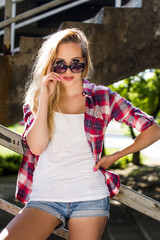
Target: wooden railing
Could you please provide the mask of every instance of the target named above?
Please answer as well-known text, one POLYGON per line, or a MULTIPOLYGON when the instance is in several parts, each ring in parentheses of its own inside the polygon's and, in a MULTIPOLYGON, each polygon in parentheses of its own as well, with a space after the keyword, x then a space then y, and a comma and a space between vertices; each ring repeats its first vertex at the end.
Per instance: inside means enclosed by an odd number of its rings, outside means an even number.
MULTIPOLYGON (((132 208, 159 221, 160 221, 160 202, 154 200, 129 188, 124 185, 121 184, 119 193, 113 198, 115 200, 132 208)), ((14 151, 21 155, 23 155, 23 148, 20 135, 16 133, 1 125, 0 126, 0 145, 1 145, 14 151)), ((9 214, 15 215, 21 210, 20 208, 2 199, 0 199, 0 209, 2 209, 5 211, 11 213, 9 214)), ((68 239, 68 230, 64 229, 54 231, 54 235, 55 234, 64 238, 64 239, 68 239)))

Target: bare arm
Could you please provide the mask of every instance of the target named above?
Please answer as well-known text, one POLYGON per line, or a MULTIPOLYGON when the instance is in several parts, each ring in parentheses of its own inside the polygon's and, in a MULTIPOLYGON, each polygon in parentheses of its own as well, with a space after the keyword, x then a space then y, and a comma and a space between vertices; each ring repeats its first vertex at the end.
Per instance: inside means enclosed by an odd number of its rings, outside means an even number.
POLYGON ((100 160, 95 166, 94 170, 98 169, 100 166, 106 169, 116 161, 122 157, 132 153, 137 152, 147 147, 155 142, 160 139, 160 127, 155 123, 149 127, 138 135, 132 144, 125 148, 110 155, 107 155, 101 158, 100 160))
POLYGON ((47 122, 47 116, 48 100, 46 99, 42 100, 44 101, 40 101, 37 113, 34 121, 27 133, 26 137, 27 143, 30 148, 31 152, 36 155, 40 155, 46 147, 48 142, 49 136, 47 122))
POLYGON ((49 97, 53 94, 57 80, 59 80, 60 82, 61 77, 58 73, 51 72, 51 65, 50 63, 46 76, 44 76, 42 83, 40 96, 38 110, 33 123, 27 133, 26 137, 28 146, 29 146, 32 153, 36 155, 40 155, 43 152, 47 145, 49 140, 49 134, 47 120, 48 103, 49 97))

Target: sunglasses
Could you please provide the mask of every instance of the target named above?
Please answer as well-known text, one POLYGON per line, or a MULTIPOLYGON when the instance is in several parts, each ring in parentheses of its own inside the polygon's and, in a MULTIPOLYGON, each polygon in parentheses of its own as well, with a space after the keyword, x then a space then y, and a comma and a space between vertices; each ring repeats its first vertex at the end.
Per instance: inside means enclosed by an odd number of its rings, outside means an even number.
POLYGON ((74 73, 81 73, 84 69, 85 65, 85 61, 84 63, 74 63, 68 66, 61 62, 59 62, 54 65, 53 66, 53 71, 57 73, 61 74, 66 72, 68 68, 74 73))

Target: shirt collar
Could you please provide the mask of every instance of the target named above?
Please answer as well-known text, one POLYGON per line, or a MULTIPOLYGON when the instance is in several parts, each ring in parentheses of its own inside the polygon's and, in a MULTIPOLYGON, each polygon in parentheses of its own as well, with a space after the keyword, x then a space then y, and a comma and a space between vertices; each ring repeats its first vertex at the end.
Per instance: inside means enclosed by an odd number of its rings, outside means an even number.
POLYGON ((92 87, 93 83, 92 85, 88 80, 84 79, 83 80, 83 88, 82 95, 85 96, 91 97, 92 95, 92 91, 93 85, 92 87))

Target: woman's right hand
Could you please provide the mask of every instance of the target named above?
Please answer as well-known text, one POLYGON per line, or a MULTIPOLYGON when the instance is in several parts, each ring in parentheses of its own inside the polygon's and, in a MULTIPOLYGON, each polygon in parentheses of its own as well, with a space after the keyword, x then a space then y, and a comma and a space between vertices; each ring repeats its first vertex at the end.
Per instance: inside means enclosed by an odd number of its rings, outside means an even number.
POLYGON ((47 70, 47 74, 43 77, 42 81, 41 92, 41 96, 48 98, 54 93, 55 88, 57 81, 61 81, 62 80, 62 76, 59 74, 51 71, 52 67, 52 63, 50 63, 47 70))
POLYGON ((29 129, 26 136, 27 140, 27 143, 30 148, 31 152, 36 155, 40 155, 43 152, 47 145, 49 140, 49 135, 47 118, 48 110, 48 102, 49 98, 54 92, 57 81, 61 81, 62 77, 58 74, 52 71, 51 67, 52 67, 50 62, 46 75, 43 78, 41 86, 41 89, 39 103, 37 112, 33 123, 29 129))

